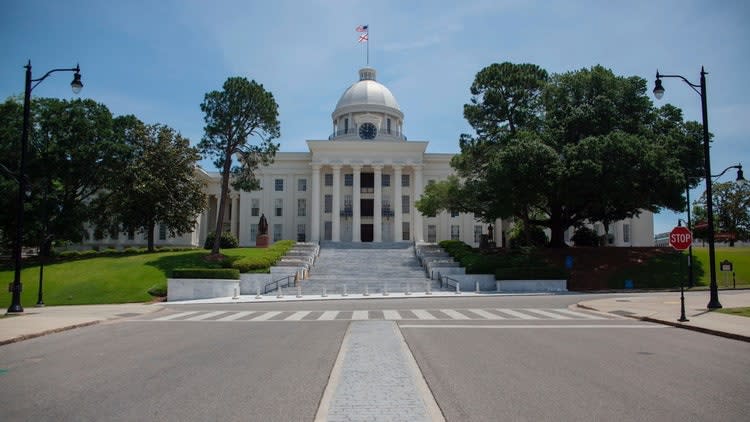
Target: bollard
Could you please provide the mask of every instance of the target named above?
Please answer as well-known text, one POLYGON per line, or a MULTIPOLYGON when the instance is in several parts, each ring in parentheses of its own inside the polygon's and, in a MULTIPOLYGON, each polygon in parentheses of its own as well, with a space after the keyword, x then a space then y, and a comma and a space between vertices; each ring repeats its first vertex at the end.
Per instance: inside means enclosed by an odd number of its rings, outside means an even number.
POLYGON ((234 288, 234 296, 231 298, 234 300, 238 300, 239 298, 238 293, 238 289, 236 288, 234 288))
POLYGON ((322 292, 322 297, 327 297, 327 294, 326 287, 323 287, 322 292))
POLYGON ((367 283, 365 286, 365 290, 364 291, 363 296, 369 296, 368 287, 367 283))
POLYGON ((279 285, 278 290, 277 298, 283 298, 283 291, 281 285, 280 287, 279 285))
POLYGON ((347 297, 348 296, 347 293, 347 286, 345 283, 343 286, 343 291, 342 295, 343 297, 347 297))
POLYGON ((460 289, 460 285, 457 281, 456 284, 456 289, 455 294, 461 294, 460 289))
POLYGON ((258 284, 256 287, 256 294, 255 299, 261 299, 260 289, 260 285, 258 284))
POLYGON ((480 293, 479 281, 475 281, 475 293, 478 294, 480 293))
POLYGON ((411 294, 410 291, 410 284, 411 283, 407 282, 406 287, 405 295, 409 295, 411 294))
POLYGON ((384 283, 383 290, 383 296, 388 296, 387 283, 384 283))
POLYGON ((431 282, 427 281, 426 283, 425 281, 426 286, 426 290, 425 294, 427 295, 431 295, 432 294, 431 289, 431 282))
POLYGON ((297 288, 297 296, 295 297, 300 298, 302 297, 302 289, 301 285, 298 285, 297 288))

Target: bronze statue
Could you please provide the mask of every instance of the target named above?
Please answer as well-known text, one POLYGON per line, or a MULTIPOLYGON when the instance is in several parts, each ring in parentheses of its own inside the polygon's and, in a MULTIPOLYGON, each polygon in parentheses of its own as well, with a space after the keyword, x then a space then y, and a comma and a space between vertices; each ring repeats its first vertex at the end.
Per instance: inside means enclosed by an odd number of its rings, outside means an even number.
POLYGON ((264 214, 262 214, 259 221, 258 226, 258 235, 267 235, 268 233, 268 224, 264 214))

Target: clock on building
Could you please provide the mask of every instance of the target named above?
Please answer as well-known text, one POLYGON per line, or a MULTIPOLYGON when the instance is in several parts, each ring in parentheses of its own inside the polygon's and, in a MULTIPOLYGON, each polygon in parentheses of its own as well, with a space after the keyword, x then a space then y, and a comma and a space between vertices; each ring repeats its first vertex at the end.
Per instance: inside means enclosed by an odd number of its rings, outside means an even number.
POLYGON ((359 135, 361 139, 365 139, 367 140, 374 139, 377 133, 377 129, 375 125, 371 123, 365 123, 359 126, 359 135))

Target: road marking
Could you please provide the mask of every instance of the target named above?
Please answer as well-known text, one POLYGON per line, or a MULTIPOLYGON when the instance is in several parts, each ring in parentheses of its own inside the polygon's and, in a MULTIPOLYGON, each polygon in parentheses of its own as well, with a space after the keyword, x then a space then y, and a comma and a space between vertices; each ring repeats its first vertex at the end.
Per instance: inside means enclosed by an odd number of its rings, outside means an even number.
POLYGON ((469 309, 467 310, 478 315, 486 319, 492 320, 496 320, 505 319, 504 317, 494 314, 480 309, 469 309))
POLYGON ((448 309, 440 309, 440 313, 441 312, 447 315, 452 319, 457 320, 466 320, 470 319, 469 317, 454 310, 448 309))
POLYGON ((306 316, 312 312, 310 311, 298 311, 283 320, 288 321, 298 321, 305 317, 306 316))
POLYGON ((218 321, 233 321, 243 317, 251 314, 255 312, 253 311, 241 311, 229 315, 225 317, 215 320, 218 321))
POLYGON ((195 314, 201 312, 199 311, 192 311, 188 312, 185 312, 174 314, 167 316, 158 318, 153 321, 167 321, 186 316, 195 314))
POLYGON ((326 311, 316 320, 321 321, 334 320, 339 313, 339 311, 326 311))
POLYGON ((666 328, 669 326, 661 325, 595 325, 591 324, 569 325, 485 325, 461 325, 455 324, 451 325, 431 324, 402 324, 400 328, 470 328, 517 329, 521 328, 525 329, 540 328, 550 329, 567 328, 666 328))
POLYGON ((368 320, 369 318, 369 311, 353 311, 352 320, 368 320))
POLYGON ((416 315, 418 319, 429 320, 434 320, 438 319, 436 317, 425 310, 412 310, 410 311, 416 315))
POLYGON ((205 314, 194 316, 186 319, 183 321, 199 321, 203 320, 226 313, 226 311, 213 311, 215 312, 210 312, 205 314))
POLYGON ((553 319, 561 320, 566 319, 572 319, 568 316, 562 315, 538 309, 525 309, 525 311, 544 316, 553 319))
POLYGON ((540 318, 537 318, 537 317, 519 312, 511 309, 501 308, 502 309, 497 309, 495 310, 515 317, 519 319, 530 320, 535 320, 540 318))
POLYGON ((566 309, 556 309, 553 311, 557 312, 574 316, 579 318, 590 319, 602 319, 602 317, 574 311, 566 309))
POLYGON ((402 318, 398 311, 394 310, 383 310, 384 318, 386 320, 401 320, 402 318))
POLYGON ((273 317, 282 313, 282 311, 273 311, 269 312, 266 312, 260 315, 253 318, 249 319, 249 321, 266 321, 273 317))

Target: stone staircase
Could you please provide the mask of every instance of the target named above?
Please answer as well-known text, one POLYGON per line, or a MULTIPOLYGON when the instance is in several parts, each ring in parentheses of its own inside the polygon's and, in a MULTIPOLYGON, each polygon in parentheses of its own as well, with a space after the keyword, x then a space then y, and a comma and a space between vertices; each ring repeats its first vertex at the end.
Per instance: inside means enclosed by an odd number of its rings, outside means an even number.
MULTIPOLYGON (((428 283, 432 290, 440 290, 439 282, 430 280, 416 258, 412 245, 403 243, 374 243, 322 242, 319 256, 310 271, 310 276, 300 283, 303 295, 322 295, 324 287, 327 294, 342 294, 346 285, 347 294, 363 294, 366 288, 369 294, 381 296, 386 288, 388 292, 424 292, 428 283)), ((288 293, 293 294, 294 290, 290 289, 288 293)))

